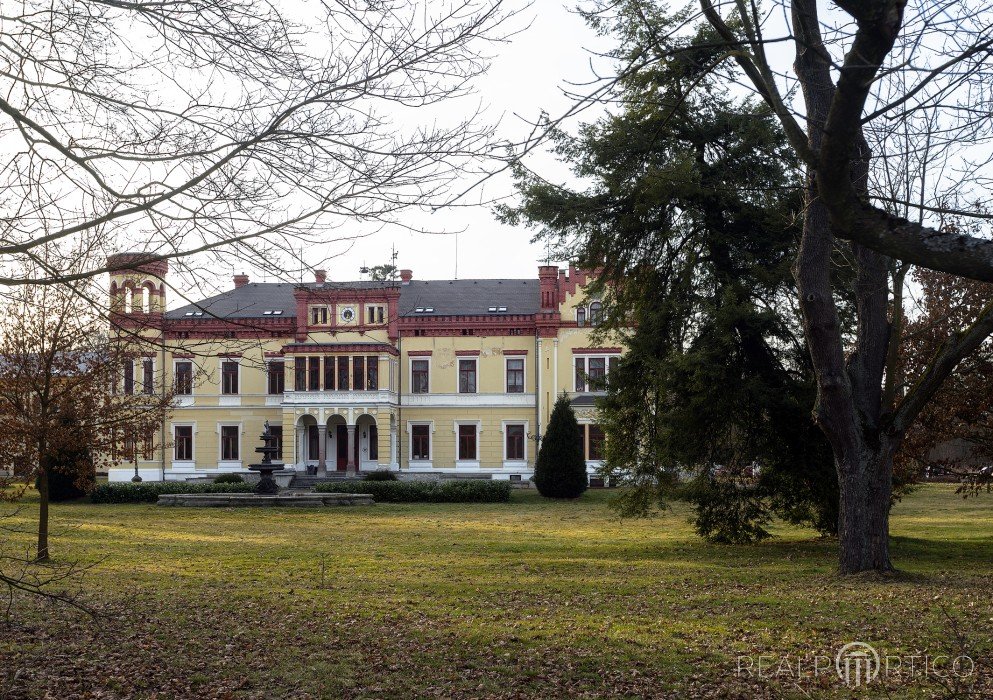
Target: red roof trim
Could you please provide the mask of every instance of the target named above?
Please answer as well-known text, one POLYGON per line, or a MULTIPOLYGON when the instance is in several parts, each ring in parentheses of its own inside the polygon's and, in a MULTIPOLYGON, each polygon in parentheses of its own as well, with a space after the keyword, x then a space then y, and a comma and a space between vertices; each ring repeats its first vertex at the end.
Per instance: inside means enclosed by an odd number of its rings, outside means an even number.
POLYGON ((623 352, 622 348, 616 347, 594 347, 592 348, 573 348, 573 354, 620 354, 623 352))

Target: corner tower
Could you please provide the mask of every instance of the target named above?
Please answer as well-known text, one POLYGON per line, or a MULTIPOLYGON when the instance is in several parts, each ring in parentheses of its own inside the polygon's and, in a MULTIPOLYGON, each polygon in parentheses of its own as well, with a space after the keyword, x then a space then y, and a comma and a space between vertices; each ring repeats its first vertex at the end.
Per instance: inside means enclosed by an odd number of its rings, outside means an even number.
POLYGON ((162 316, 166 307, 166 288, 165 281, 168 270, 168 260, 149 253, 134 252, 109 255, 107 261, 110 277, 110 309, 112 313, 132 317, 162 316))

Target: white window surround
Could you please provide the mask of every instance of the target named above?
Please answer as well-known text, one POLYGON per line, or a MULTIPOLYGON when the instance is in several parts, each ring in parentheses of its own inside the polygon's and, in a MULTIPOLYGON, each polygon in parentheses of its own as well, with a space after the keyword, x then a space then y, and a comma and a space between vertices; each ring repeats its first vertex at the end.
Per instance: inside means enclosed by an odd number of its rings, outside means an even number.
POLYGON ((196 421, 176 421, 170 423, 170 434, 172 442, 170 453, 172 457, 171 464, 173 469, 195 469, 197 453, 197 425, 196 421), (175 460, 175 428, 178 426, 188 426, 192 428, 191 460, 175 460))
POLYGON ((479 355, 465 356, 456 356, 455 358, 455 381, 456 393, 464 395, 469 394, 476 394, 480 393, 480 379, 481 381, 479 355), (462 361, 472 361, 475 365, 475 391, 471 392, 464 392, 460 391, 460 367, 462 361))
POLYGON ((523 363, 523 378, 524 382, 523 387, 523 393, 527 393, 527 360, 526 355, 512 355, 508 356, 504 356, 504 364, 503 393, 512 393, 507 391, 508 383, 508 363, 512 360, 521 360, 523 363))
POLYGON ((456 468, 480 468, 481 463, 480 458, 481 447, 482 421, 478 420, 457 420, 453 422, 453 431, 455 438, 455 443, 456 459, 455 464, 456 468), (459 427, 462 425, 473 425, 476 429, 476 458, 468 460, 462 459, 459 453, 459 427))
MULTIPOLYGON (((412 366, 414 361, 427 361, 428 365, 428 389, 427 394, 431 393, 432 376, 433 372, 432 367, 431 356, 427 355, 423 356, 408 356, 408 378, 407 393, 412 394, 413 380, 413 371, 412 366)), ((418 396, 423 396, 423 393, 419 393, 418 396)))
POLYGON ((425 468, 433 468, 433 454, 435 427, 433 419, 427 421, 407 421, 407 429, 408 463, 410 467, 425 468), (413 452, 412 429, 416 425, 425 425, 429 427, 428 460, 419 459, 415 460, 412 456, 413 452))
MULTIPOLYGON (((239 357, 218 356, 218 394, 222 397, 239 397, 242 392, 242 366, 239 357), (234 362, 237 366, 237 374, 238 392, 235 394, 224 394, 223 389, 224 389, 223 366, 225 362, 234 362)), ((240 405, 240 399, 239 402, 234 404, 226 404, 222 403, 221 405, 240 405)))
POLYGON ((572 373, 573 391, 579 393, 602 393, 602 391, 595 392, 590 389, 588 376, 590 359, 604 359, 604 377, 608 376, 610 371, 610 358, 621 358, 621 353, 574 353, 572 361, 572 373), (584 363, 584 375, 587 375, 586 388, 581 392, 576 383, 575 366, 577 359, 583 359, 584 363))
POLYGON ((529 421, 513 420, 503 420, 501 423, 502 446, 503 468, 518 468, 527 467, 528 463, 529 441, 529 421), (524 454, 525 458, 522 460, 508 460, 507 455, 507 425, 523 425, 524 429, 524 454))
POLYGON ((218 463, 218 469, 242 468, 242 464, 244 459, 243 446, 243 437, 244 435, 243 422, 239 421, 235 422, 229 421, 218 421, 216 429, 216 433, 218 437, 217 457, 218 463), (222 454, 223 446, 221 436, 221 427, 238 427, 238 460, 222 460, 222 454))

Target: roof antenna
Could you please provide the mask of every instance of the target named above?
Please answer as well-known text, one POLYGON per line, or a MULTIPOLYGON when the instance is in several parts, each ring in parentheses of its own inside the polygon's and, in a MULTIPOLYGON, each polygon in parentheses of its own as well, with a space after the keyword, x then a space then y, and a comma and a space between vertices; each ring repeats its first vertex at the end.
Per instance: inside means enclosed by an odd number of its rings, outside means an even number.
POLYGON ((454 235, 455 237, 455 268, 454 279, 458 281, 458 232, 456 231, 454 235))

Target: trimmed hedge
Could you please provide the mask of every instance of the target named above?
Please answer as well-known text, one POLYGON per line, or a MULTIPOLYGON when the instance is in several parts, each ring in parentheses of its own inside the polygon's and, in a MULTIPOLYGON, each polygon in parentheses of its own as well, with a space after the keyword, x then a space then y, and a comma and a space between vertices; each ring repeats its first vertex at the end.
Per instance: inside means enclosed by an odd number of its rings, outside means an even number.
POLYGON ((397 481, 398 479, 395 473, 389 470, 384 469, 368 472, 361 477, 365 481, 397 481))
POLYGON ((92 503, 109 504, 132 503, 156 503, 159 495, 165 494, 228 493, 246 493, 253 492, 254 486, 246 483, 234 484, 175 482, 153 482, 145 483, 116 482, 97 485, 91 492, 92 503))
POLYGON ((245 483, 244 480, 240 474, 232 473, 222 474, 214 479, 213 483, 218 484, 222 484, 245 483))
POLYGON ((433 481, 345 481, 317 484, 314 491, 325 493, 364 493, 371 494, 377 502, 407 503, 418 502, 445 503, 496 503, 509 502, 511 494, 510 481, 480 480, 454 480, 441 482, 433 481))

